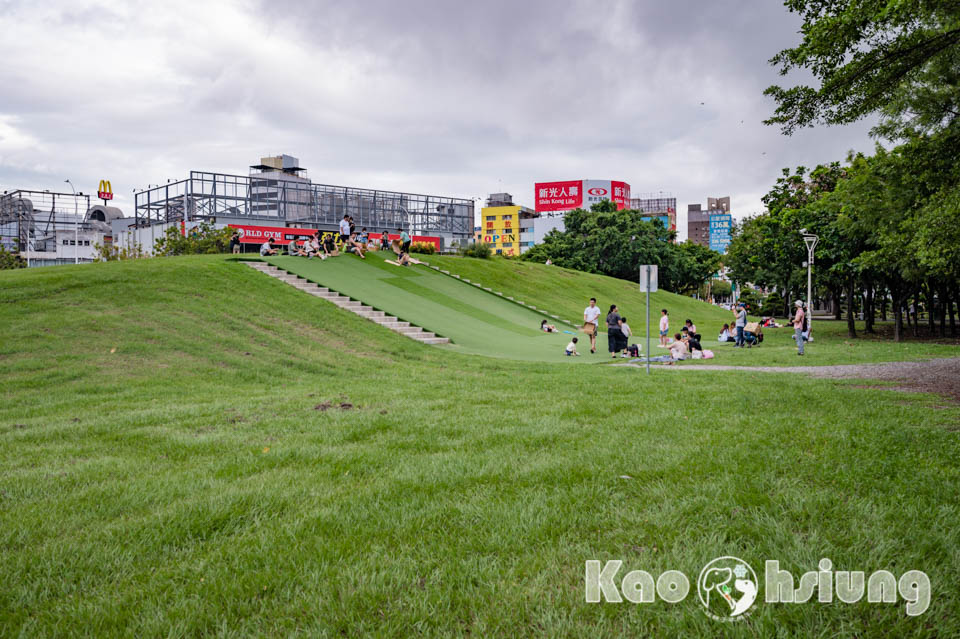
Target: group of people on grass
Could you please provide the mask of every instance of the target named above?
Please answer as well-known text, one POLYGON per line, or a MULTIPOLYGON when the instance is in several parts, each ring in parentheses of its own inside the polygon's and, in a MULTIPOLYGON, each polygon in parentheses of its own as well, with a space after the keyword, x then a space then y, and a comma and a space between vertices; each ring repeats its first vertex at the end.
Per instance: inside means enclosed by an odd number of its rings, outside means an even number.
MULTIPOLYGON (((635 344, 629 344, 629 339, 632 335, 632 331, 628 323, 627 318, 621 315, 616 304, 611 304, 605 318, 605 323, 607 330, 608 348, 611 358, 637 356, 639 352, 639 346, 635 344)), ((596 353, 596 341, 600 326, 601 309, 597 305, 597 299, 592 297, 584 311, 584 323, 582 329, 589 337, 591 354, 596 353)), ((576 350, 577 338, 573 338, 566 348, 566 355, 580 355, 576 350)))
MULTIPOLYGON (((392 250, 397 256, 397 261, 400 265, 408 266, 410 262, 410 253, 411 239, 408 233, 401 228, 396 229, 399 236, 391 242, 387 231, 382 231, 378 242, 371 238, 365 227, 357 232, 353 218, 345 214, 339 225, 339 233, 337 237, 329 233, 322 236, 319 230, 315 231, 312 236, 301 242, 296 239, 290 240, 287 246, 287 255, 311 258, 318 257, 322 260, 340 255, 341 251, 345 253, 353 253, 365 260, 365 252, 377 250, 385 251, 392 250)), ((273 238, 268 238, 260 247, 260 256, 272 256, 279 255, 280 251, 273 238)), ((239 243, 239 235, 235 234, 230 244, 239 243)))

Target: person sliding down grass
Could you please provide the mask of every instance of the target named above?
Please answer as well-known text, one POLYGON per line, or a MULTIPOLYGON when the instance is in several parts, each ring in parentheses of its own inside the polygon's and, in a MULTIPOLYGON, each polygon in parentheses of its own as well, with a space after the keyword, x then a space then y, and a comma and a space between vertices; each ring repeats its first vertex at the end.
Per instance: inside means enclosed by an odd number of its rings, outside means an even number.
POLYGON ((551 324, 547 324, 547 320, 543 319, 540 326, 541 331, 546 332, 557 332, 556 326, 551 324))
POLYGON ((391 242, 392 249, 397 256, 397 261, 400 265, 405 266, 409 266, 409 255, 402 250, 402 245, 400 239, 396 239, 391 242))

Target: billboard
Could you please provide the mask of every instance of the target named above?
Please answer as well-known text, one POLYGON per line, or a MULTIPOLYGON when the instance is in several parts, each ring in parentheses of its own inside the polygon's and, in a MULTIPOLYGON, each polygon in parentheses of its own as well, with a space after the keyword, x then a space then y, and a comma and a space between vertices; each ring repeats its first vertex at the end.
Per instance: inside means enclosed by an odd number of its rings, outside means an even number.
POLYGON ((729 213, 709 213, 709 248, 724 255, 730 242, 730 235, 732 228, 732 215, 729 213))
POLYGON ((566 181, 535 183, 535 207, 538 212, 566 211, 578 208, 583 208, 589 210, 592 205, 607 200, 614 202, 619 211, 628 207, 630 200, 630 185, 623 181, 605 180, 574 180, 566 181))

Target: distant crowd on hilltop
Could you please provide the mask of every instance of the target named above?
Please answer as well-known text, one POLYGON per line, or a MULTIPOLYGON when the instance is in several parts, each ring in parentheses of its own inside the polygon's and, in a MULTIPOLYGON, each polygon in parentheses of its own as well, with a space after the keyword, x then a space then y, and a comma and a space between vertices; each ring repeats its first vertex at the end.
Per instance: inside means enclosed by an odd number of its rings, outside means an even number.
MULTIPOLYGON (((397 257, 396 264, 407 266, 411 263, 410 252, 411 236, 401 228, 397 228, 397 237, 390 241, 389 231, 370 234, 365 226, 357 232, 353 217, 345 214, 339 225, 339 234, 316 231, 306 239, 293 238, 286 244, 287 255, 303 257, 310 259, 316 257, 322 260, 338 256, 344 253, 352 253, 363 259, 368 251, 393 251, 397 257)), ((281 245, 273 238, 268 237, 260 248, 260 255, 265 257, 281 255, 281 245)), ((233 234, 230 244, 231 253, 239 253, 241 241, 239 231, 233 234)))

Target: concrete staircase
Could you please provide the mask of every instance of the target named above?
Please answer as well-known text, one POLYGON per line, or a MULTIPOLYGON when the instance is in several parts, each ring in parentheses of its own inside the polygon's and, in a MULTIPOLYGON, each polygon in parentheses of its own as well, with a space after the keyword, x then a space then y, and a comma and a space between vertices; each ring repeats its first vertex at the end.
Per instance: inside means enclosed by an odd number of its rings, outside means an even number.
POLYGON ((304 292, 326 300, 339 307, 352 312, 407 337, 426 344, 450 344, 449 338, 439 337, 433 333, 389 315, 365 305, 361 302, 352 300, 348 297, 269 264, 262 262, 244 262, 251 268, 276 278, 304 292))

